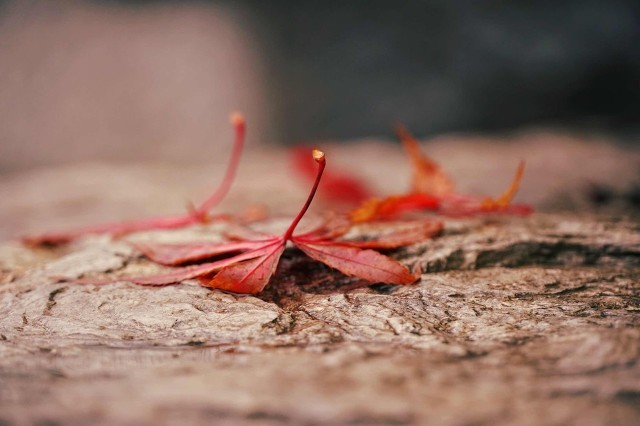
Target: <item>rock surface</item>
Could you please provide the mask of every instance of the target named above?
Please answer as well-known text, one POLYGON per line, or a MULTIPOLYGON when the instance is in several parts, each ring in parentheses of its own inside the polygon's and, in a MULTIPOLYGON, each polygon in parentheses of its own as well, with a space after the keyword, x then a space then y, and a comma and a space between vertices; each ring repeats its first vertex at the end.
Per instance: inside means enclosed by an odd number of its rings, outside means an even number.
MULTIPOLYGON (((528 218, 497 218, 448 222, 443 236, 389 254, 424 273, 420 282, 409 286, 373 285, 344 276, 291 250, 284 253, 276 276, 260 296, 243 296, 205 289, 193 281, 161 288, 140 287, 124 282, 100 286, 70 283, 80 276, 114 277, 160 270, 123 242, 94 236, 54 250, 30 249, 6 239, 37 230, 57 230, 79 225, 181 211, 185 199, 202 199, 222 173, 222 156, 216 164, 189 168, 160 165, 113 165, 87 164, 2 176, 0 191, 4 209, 0 214, 0 252, 0 425, 27 424, 364 424, 527 424, 634 425, 640 423, 640 226, 626 200, 611 204, 605 214, 574 213, 590 205, 579 197, 591 178, 608 185, 618 182, 620 194, 632 187, 639 153, 599 150, 589 145, 532 143, 494 146, 450 141, 430 145, 437 158, 443 158, 465 192, 496 194, 503 189, 518 158, 528 158, 528 167, 520 198, 541 206, 564 206, 574 212, 535 215, 528 218)), ((238 179, 221 210, 232 212, 259 200, 274 208, 299 205, 308 184, 291 179, 283 152, 253 150, 244 158, 238 179)), ((331 166, 358 157, 364 174, 384 193, 405 189, 410 174, 397 147, 363 143, 332 149, 331 166)), ((216 238, 221 224, 178 231, 138 234, 127 238, 169 241, 216 238)))
MULTIPOLYGON (((445 235, 392 253, 396 258, 425 272, 419 284, 407 286, 370 285, 342 275, 293 251, 285 253, 277 274, 265 291, 255 298, 208 290, 191 281, 175 286, 150 288, 121 283, 101 286, 72 284, 62 278, 135 274, 158 269, 125 244, 94 236, 57 250, 31 250, 9 242, 1 247, 0 333, 0 424, 165 424, 189 422, 203 424, 361 424, 638 424, 640 417, 640 228, 636 222, 587 216, 537 214, 531 218, 449 222, 445 235)), ((147 234, 144 238, 201 237, 217 229, 196 228, 178 233, 147 234)))

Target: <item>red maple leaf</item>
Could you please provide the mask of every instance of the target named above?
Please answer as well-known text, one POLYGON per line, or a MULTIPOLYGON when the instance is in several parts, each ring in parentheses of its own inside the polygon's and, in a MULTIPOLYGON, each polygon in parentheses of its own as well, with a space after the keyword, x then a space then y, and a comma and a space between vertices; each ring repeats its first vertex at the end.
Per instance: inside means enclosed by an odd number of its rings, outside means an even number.
POLYGON ((57 245, 66 243, 89 234, 108 234, 114 236, 120 236, 135 232, 164 229, 175 229, 199 223, 208 223, 223 216, 211 216, 210 212, 226 195, 233 181, 239 162, 243 147, 246 128, 244 117, 238 113, 233 113, 230 119, 235 131, 235 139, 231 156, 223 179, 216 191, 197 208, 189 206, 189 211, 185 214, 177 216, 160 217, 130 221, 101 224, 64 232, 48 233, 24 237, 21 241, 28 245, 57 245))
MULTIPOLYGON (((373 195, 368 186, 363 180, 344 171, 336 170, 332 170, 324 175, 318 191, 319 196, 331 202, 343 205, 351 208, 368 199, 373 195)), ((305 178, 312 182, 315 178, 316 170, 314 163, 308 156, 308 148, 300 145, 291 149, 291 161, 295 171, 305 178)))
POLYGON ((464 216, 487 213, 505 213, 526 215, 532 212, 531 206, 522 204, 516 205, 510 204, 518 190, 520 182, 524 172, 524 161, 520 162, 513 180, 507 190, 502 194, 495 198, 459 194, 455 192, 453 181, 436 163, 422 152, 418 143, 412 135, 402 126, 397 126, 397 133, 411 161, 413 169, 412 185, 409 192, 405 194, 393 195, 383 198, 371 198, 363 202, 360 206, 349 213, 350 218, 356 223, 366 222, 374 220, 384 220, 394 218, 405 212, 418 211, 432 211, 439 214, 449 216, 464 216))
MULTIPOLYGON (((137 245, 147 256, 158 263, 174 265, 220 256, 231 256, 215 261, 189 266, 175 268, 171 271, 149 276, 122 278, 107 282, 128 281, 142 285, 165 285, 178 283, 184 280, 197 278, 203 286, 236 292, 254 294, 260 292, 268 283, 275 271, 281 256, 289 242, 313 259, 317 260, 350 276, 355 276, 371 282, 399 284, 410 284, 419 279, 419 275, 410 271, 407 267, 370 248, 393 248, 423 240, 432 236, 443 228, 440 222, 425 221, 405 223, 403 229, 395 230, 372 240, 355 241, 338 239, 347 233, 352 224, 345 218, 339 216, 310 231, 294 235, 296 228, 310 205, 319 185, 326 163, 324 152, 313 150, 312 155, 318 166, 314 184, 303 207, 282 235, 269 235, 246 229, 235 233, 233 241, 222 243, 150 244, 137 245)), ((98 283, 90 280, 82 280, 87 283, 98 283)))

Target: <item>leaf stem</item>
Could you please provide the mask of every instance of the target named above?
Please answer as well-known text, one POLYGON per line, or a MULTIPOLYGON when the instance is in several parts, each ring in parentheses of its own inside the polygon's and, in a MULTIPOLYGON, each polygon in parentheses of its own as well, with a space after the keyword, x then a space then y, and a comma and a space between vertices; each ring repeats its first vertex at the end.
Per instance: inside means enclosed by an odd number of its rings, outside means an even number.
POLYGON ((243 115, 239 113, 233 113, 230 117, 230 121, 234 128, 235 135, 235 139, 231 156, 222 182, 216 191, 196 209, 191 213, 201 220, 206 219, 208 212, 223 199, 229 190, 235 176, 239 163, 244 144, 246 129, 246 124, 243 115))
POLYGON ((326 163, 325 153, 315 148, 312 152, 313 159, 318 163, 318 168, 314 184, 305 203, 283 236, 284 240, 285 241, 289 240, 298 224, 308 209, 313 199, 319 185, 326 163))

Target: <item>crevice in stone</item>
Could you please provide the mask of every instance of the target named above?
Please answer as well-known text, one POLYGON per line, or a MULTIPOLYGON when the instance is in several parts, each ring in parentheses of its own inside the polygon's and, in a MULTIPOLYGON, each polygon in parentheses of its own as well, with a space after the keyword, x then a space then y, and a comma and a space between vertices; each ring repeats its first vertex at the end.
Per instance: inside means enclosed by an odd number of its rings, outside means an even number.
POLYGON ((47 303, 43 312, 44 317, 45 316, 49 316, 51 313, 52 308, 57 304, 56 300, 55 300, 57 296, 67 290, 67 287, 60 287, 50 292, 49 295, 47 303))

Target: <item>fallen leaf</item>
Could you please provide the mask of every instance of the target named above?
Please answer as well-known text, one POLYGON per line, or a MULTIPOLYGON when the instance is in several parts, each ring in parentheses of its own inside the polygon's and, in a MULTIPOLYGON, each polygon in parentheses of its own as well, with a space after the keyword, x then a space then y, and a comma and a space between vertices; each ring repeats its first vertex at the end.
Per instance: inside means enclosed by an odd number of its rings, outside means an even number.
POLYGON ((516 173, 510 185, 505 192, 498 197, 494 199, 490 198, 485 198, 481 203, 482 208, 486 210, 499 209, 506 208, 510 204, 512 200, 515 196, 519 188, 520 183, 524 172, 525 165, 524 161, 521 161, 516 171, 516 173))
POLYGON ((246 129, 244 117, 238 113, 233 113, 230 119, 235 131, 235 140, 232 153, 223 180, 215 192, 197 208, 190 207, 187 214, 178 216, 154 218, 130 221, 101 224, 64 232, 58 232, 22 237, 23 244, 38 246, 63 244, 89 234, 107 234, 116 237, 136 232, 163 229, 176 229, 199 223, 208 223, 226 217, 226 215, 220 215, 214 216, 210 215, 210 210, 218 204, 227 194, 234 179, 243 148, 246 129))
MULTIPOLYGON (((352 207, 371 197, 372 192, 363 180, 347 172, 334 170, 325 174, 318 191, 319 196, 331 202, 352 207)), ((291 149, 291 157, 294 170, 307 179, 311 181, 315 178, 315 167, 314 162, 309 159, 308 154, 309 150, 305 147, 298 146, 291 149)))
POLYGON ((222 243, 208 243, 163 245, 146 244, 137 246, 153 260, 168 264, 183 263, 215 256, 236 254, 216 261, 190 266, 175 268, 171 271, 149 276, 122 278, 94 283, 105 283, 119 281, 128 281, 143 285, 164 285, 178 283, 184 280, 197 278, 203 286, 222 289, 240 293, 258 294, 265 287, 276 270, 279 260, 289 241, 310 257, 351 276, 355 276, 368 281, 395 284, 410 284, 419 279, 419 275, 410 271, 407 267, 371 248, 393 248, 423 240, 442 230, 442 223, 427 222, 409 223, 396 232, 389 232, 378 239, 366 240, 337 240, 349 231, 348 221, 343 217, 336 216, 310 231, 294 235, 297 226, 309 207, 320 183, 326 163, 324 152, 313 150, 313 157, 318 165, 314 184, 303 207, 282 235, 268 236, 250 231, 235 233, 236 240, 222 243))
POLYGON ((437 163, 422 152, 419 144, 404 126, 400 124, 396 126, 396 133, 402 144, 412 164, 413 173, 410 193, 421 194, 427 194, 435 196, 441 196, 453 193, 455 188, 453 181, 441 168, 437 163))
POLYGON ((452 180, 436 163, 422 152, 419 145, 413 136, 403 126, 398 126, 397 131, 399 137, 412 164, 413 174, 410 191, 406 194, 392 195, 385 198, 371 198, 365 201, 358 207, 349 212, 350 219, 355 223, 361 223, 378 220, 388 220, 393 219, 406 212, 423 211, 428 211, 447 216, 465 216, 489 213, 503 213, 523 215, 530 214, 533 210, 531 206, 523 204, 515 205, 510 204, 517 192, 524 172, 524 161, 520 162, 514 178, 507 190, 500 196, 496 198, 485 197, 483 198, 470 195, 464 195, 455 193, 452 180))

